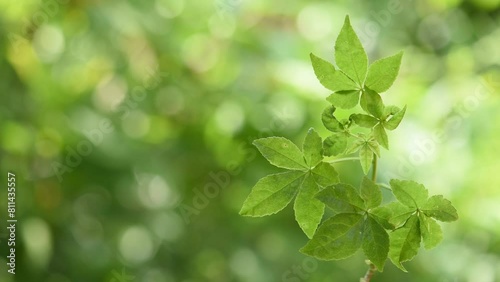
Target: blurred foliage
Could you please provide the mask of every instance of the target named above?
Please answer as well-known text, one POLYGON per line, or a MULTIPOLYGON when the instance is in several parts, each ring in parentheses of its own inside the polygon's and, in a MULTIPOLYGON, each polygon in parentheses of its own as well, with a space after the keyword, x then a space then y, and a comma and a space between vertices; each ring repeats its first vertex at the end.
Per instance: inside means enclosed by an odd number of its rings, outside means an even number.
MULTIPOLYGON (((295 224, 290 206, 280 215, 256 220, 238 216, 238 210, 254 182, 274 169, 250 146, 253 138, 278 134, 299 143, 309 127, 315 127, 324 138, 327 134, 321 126, 320 115, 329 93, 317 82, 309 62, 309 52, 333 60, 333 41, 348 13, 372 61, 404 49, 405 53, 399 78, 386 95, 387 104, 408 105, 406 116, 398 131, 390 134, 392 152, 383 151, 380 166, 382 182, 393 176, 420 180, 434 194, 443 194, 455 204, 461 217, 455 225, 444 225, 445 241, 436 249, 422 252, 408 266, 409 275, 389 266, 372 281, 460 281, 491 282, 500 280, 500 168, 498 153, 500 149, 500 67, 500 0, 349 1, 262 1, 226 0, 196 1, 174 0, 136 1, 0 0, 0 75, 0 178, 5 188, 7 170, 17 173, 17 272, 14 277, 6 272, 6 228, 2 227, 0 281, 37 281, 58 282, 117 281, 123 273, 134 277, 132 281, 192 282, 197 281, 358 281, 367 268, 361 254, 341 262, 321 262, 308 259, 297 251, 308 240, 295 224)), ((337 165, 346 182, 359 183, 362 169, 353 163, 337 165)), ((0 210, 4 221, 6 188, 1 190, 0 210)))

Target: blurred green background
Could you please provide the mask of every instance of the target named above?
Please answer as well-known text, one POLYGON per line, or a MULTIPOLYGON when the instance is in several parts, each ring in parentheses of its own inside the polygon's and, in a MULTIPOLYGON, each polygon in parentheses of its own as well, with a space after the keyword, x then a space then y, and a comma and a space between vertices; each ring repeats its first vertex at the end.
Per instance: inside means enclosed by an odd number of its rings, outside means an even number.
MULTIPOLYGON (((398 129, 390 134, 391 151, 382 151, 379 180, 387 183, 390 177, 413 179, 425 184, 432 194, 444 194, 459 209, 460 221, 444 225, 444 242, 435 249, 421 252, 407 267, 409 273, 400 272, 391 264, 372 281, 500 282, 500 66, 500 0, 346 1, 306 1, 220 0, 198 1, 172 0, 138 1, 0 0, 0 78, 0 148, 1 188, 0 280, 61 282, 118 281, 169 282, 224 281, 358 281, 367 269, 361 253, 341 262, 319 262, 297 252, 308 241, 294 220, 292 207, 267 218, 247 218, 237 215, 242 203, 258 179, 276 171, 251 145, 252 139, 273 135, 285 136, 300 145, 308 128, 315 127, 324 138, 328 135, 319 118, 329 92, 317 82, 308 58, 310 52, 333 62, 333 44, 347 13, 362 40, 371 61, 405 50, 399 79, 383 97, 386 104, 408 105, 407 115, 398 129), (6 271, 6 177, 8 170, 17 173, 17 261, 15 277, 6 271)), ((346 183, 359 183, 362 172, 359 163, 347 162, 336 165, 346 183)))

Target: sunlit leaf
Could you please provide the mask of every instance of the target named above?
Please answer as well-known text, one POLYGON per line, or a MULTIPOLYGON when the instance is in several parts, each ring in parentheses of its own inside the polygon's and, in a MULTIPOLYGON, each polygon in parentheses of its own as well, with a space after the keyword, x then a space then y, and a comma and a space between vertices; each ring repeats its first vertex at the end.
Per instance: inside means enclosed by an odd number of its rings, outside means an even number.
POLYGON ((253 143, 258 149, 265 158, 272 164, 278 167, 295 170, 307 170, 308 168, 304 160, 303 154, 301 151, 294 143, 287 139, 282 137, 268 137, 268 138, 255 139, 253 143))
POLYGON ((368 63, 368 59, 365 51, 360 41, 352 27, 350 21, 349 16, 346 16, 343 26, 337 38, 335 45, 335 60, 340 69, 344 72, 359 85, 362 85, 366 76, 368 63))
POLYGON ((294 171, 270 175, 263 178, 258 181, 245 201, 240 212, 241 215, 257 217, 265 216, 279 212, 288 205, 297 193, 304 179, 304 172, 294 171))
POLYGON ((458 219, 458 215, 456 209, 452 205, 450 201, 446 199, 441 195, 436 195, 429 198, 425 204, 420 209, 428 216, 433 217, 438 220, 446 222, 454 221, 458 219))
POLYGON ((347 90, 345 91, 341 91, 333 93, 326 98, 328 102, 330 102, 333 106, 344 109, 350 109, 356 106, 358 103, 360 95, 360 91, 358 90, 347 90))
POLYGON ((390 184, 393 193, 398 200, 400 202, 405 205, 409 207, 413 207, 417 208, 423 206, 427 201, 428 195, 428 191, 423 185, 413 181, 406 180, 390 179, 390 184))
POLYGON ((381 93, 387 91, 391 86, 394 82, 398 74, 403 54, 403 52, 400 52, 395 55, 380 59, 372 63, 369 68, 365 83, 365 85, 376 92, 381 93))
POLYGON ((294 204, 295 216, 296 220, 301 228, 308 237, 311 238, 315 232, 317 227, 321 220, 324 212, 324 204, 314 197, 320 191, 321 187, 319 187, 311 176, 312 175, 308 175, 303 182, 295 200, 294 204))
POLYGON ((341 71, 336 69, 332 64, 318 57, 311 53, 310 56, 315 75, 323 86, 328 89, 334 91, 351 90, 359 88, 356 83, 341 71))
POLYGON ((311 167, 315 166, 323 159, 322 150, 322 139, 314 129, 310 128, 307 134, 303 144, 303 152, 306 163, 311 167))
POLYGON ((420 213, 419 216, 420 225, 420 229, 425 249, 431 249, 437 246, 442 240, 443 236, 441 228, 437 222, 433 219, 426 216, 422 213, 420 213))

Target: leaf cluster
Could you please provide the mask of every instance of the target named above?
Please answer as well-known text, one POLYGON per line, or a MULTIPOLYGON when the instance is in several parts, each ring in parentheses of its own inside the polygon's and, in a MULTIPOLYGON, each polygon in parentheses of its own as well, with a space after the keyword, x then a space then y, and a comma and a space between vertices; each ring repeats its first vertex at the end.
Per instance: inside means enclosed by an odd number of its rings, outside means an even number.
POLYGON ((417 253, 422 242, 426 249, 432 248, 441 242, 443 235, 437 220, 446 222, 458 220, 457 212, 450 202, 440 195, 429 197, 427 189, 421 184, 412 181, 394 179, 390 180, 390 189, 396 201, 383 205, 380 185, 375 182, 376 176, 375 166, 372 180, 364 175, 359 189, 340 181, 339 175, 332 164, 324 158, 358 153, 361 166, 365 175, 380 156, 380 146, 390 149, 386 130, 395 130, 405 115, 406 107, 385 106, 380 94, 388 90, 398 75, 403 52, 376 61, 369 65, 366 53, 347 16, 335 44, 335 56, 336 66, 314 55, 310 55, 315 74, 322 85, 333 92, 327 99, 330 104, 321 115, 322 123, 331 134, 323 140, 313 128, 308 131, 301 149, 288 139, 281 137, 257 139, 253 143, 264 157, 273 165, 288 171, 270 175, 258 181, 245 201, 239 214, 256 217, 265 216, 279 212, 294 200, 295 220, 310 240, 300 251, 304 254, 324 260, 335 260, 347 258, 360 249, 379 271, 383 270, 387 257, 401 270, 406 271, 402 263, 411 260, 417 253), (339 120, 335 115, 336 109, 352 109, 359 104, 363 112, 351 114, 348 119, 339 120), (334 215, 322 222, 326 208, 330 208, 334 215))

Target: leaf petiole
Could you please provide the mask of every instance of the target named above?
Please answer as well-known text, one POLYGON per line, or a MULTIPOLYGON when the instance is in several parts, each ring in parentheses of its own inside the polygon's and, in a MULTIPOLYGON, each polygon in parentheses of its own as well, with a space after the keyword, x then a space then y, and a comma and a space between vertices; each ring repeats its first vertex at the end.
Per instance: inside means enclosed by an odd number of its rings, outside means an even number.
POLYGON ((343 158, 335 159, 328 162, 330 163, 334 163, 346 161, 360 160, 360 158, 358 157, 345 157, 347 158, 343 158))

